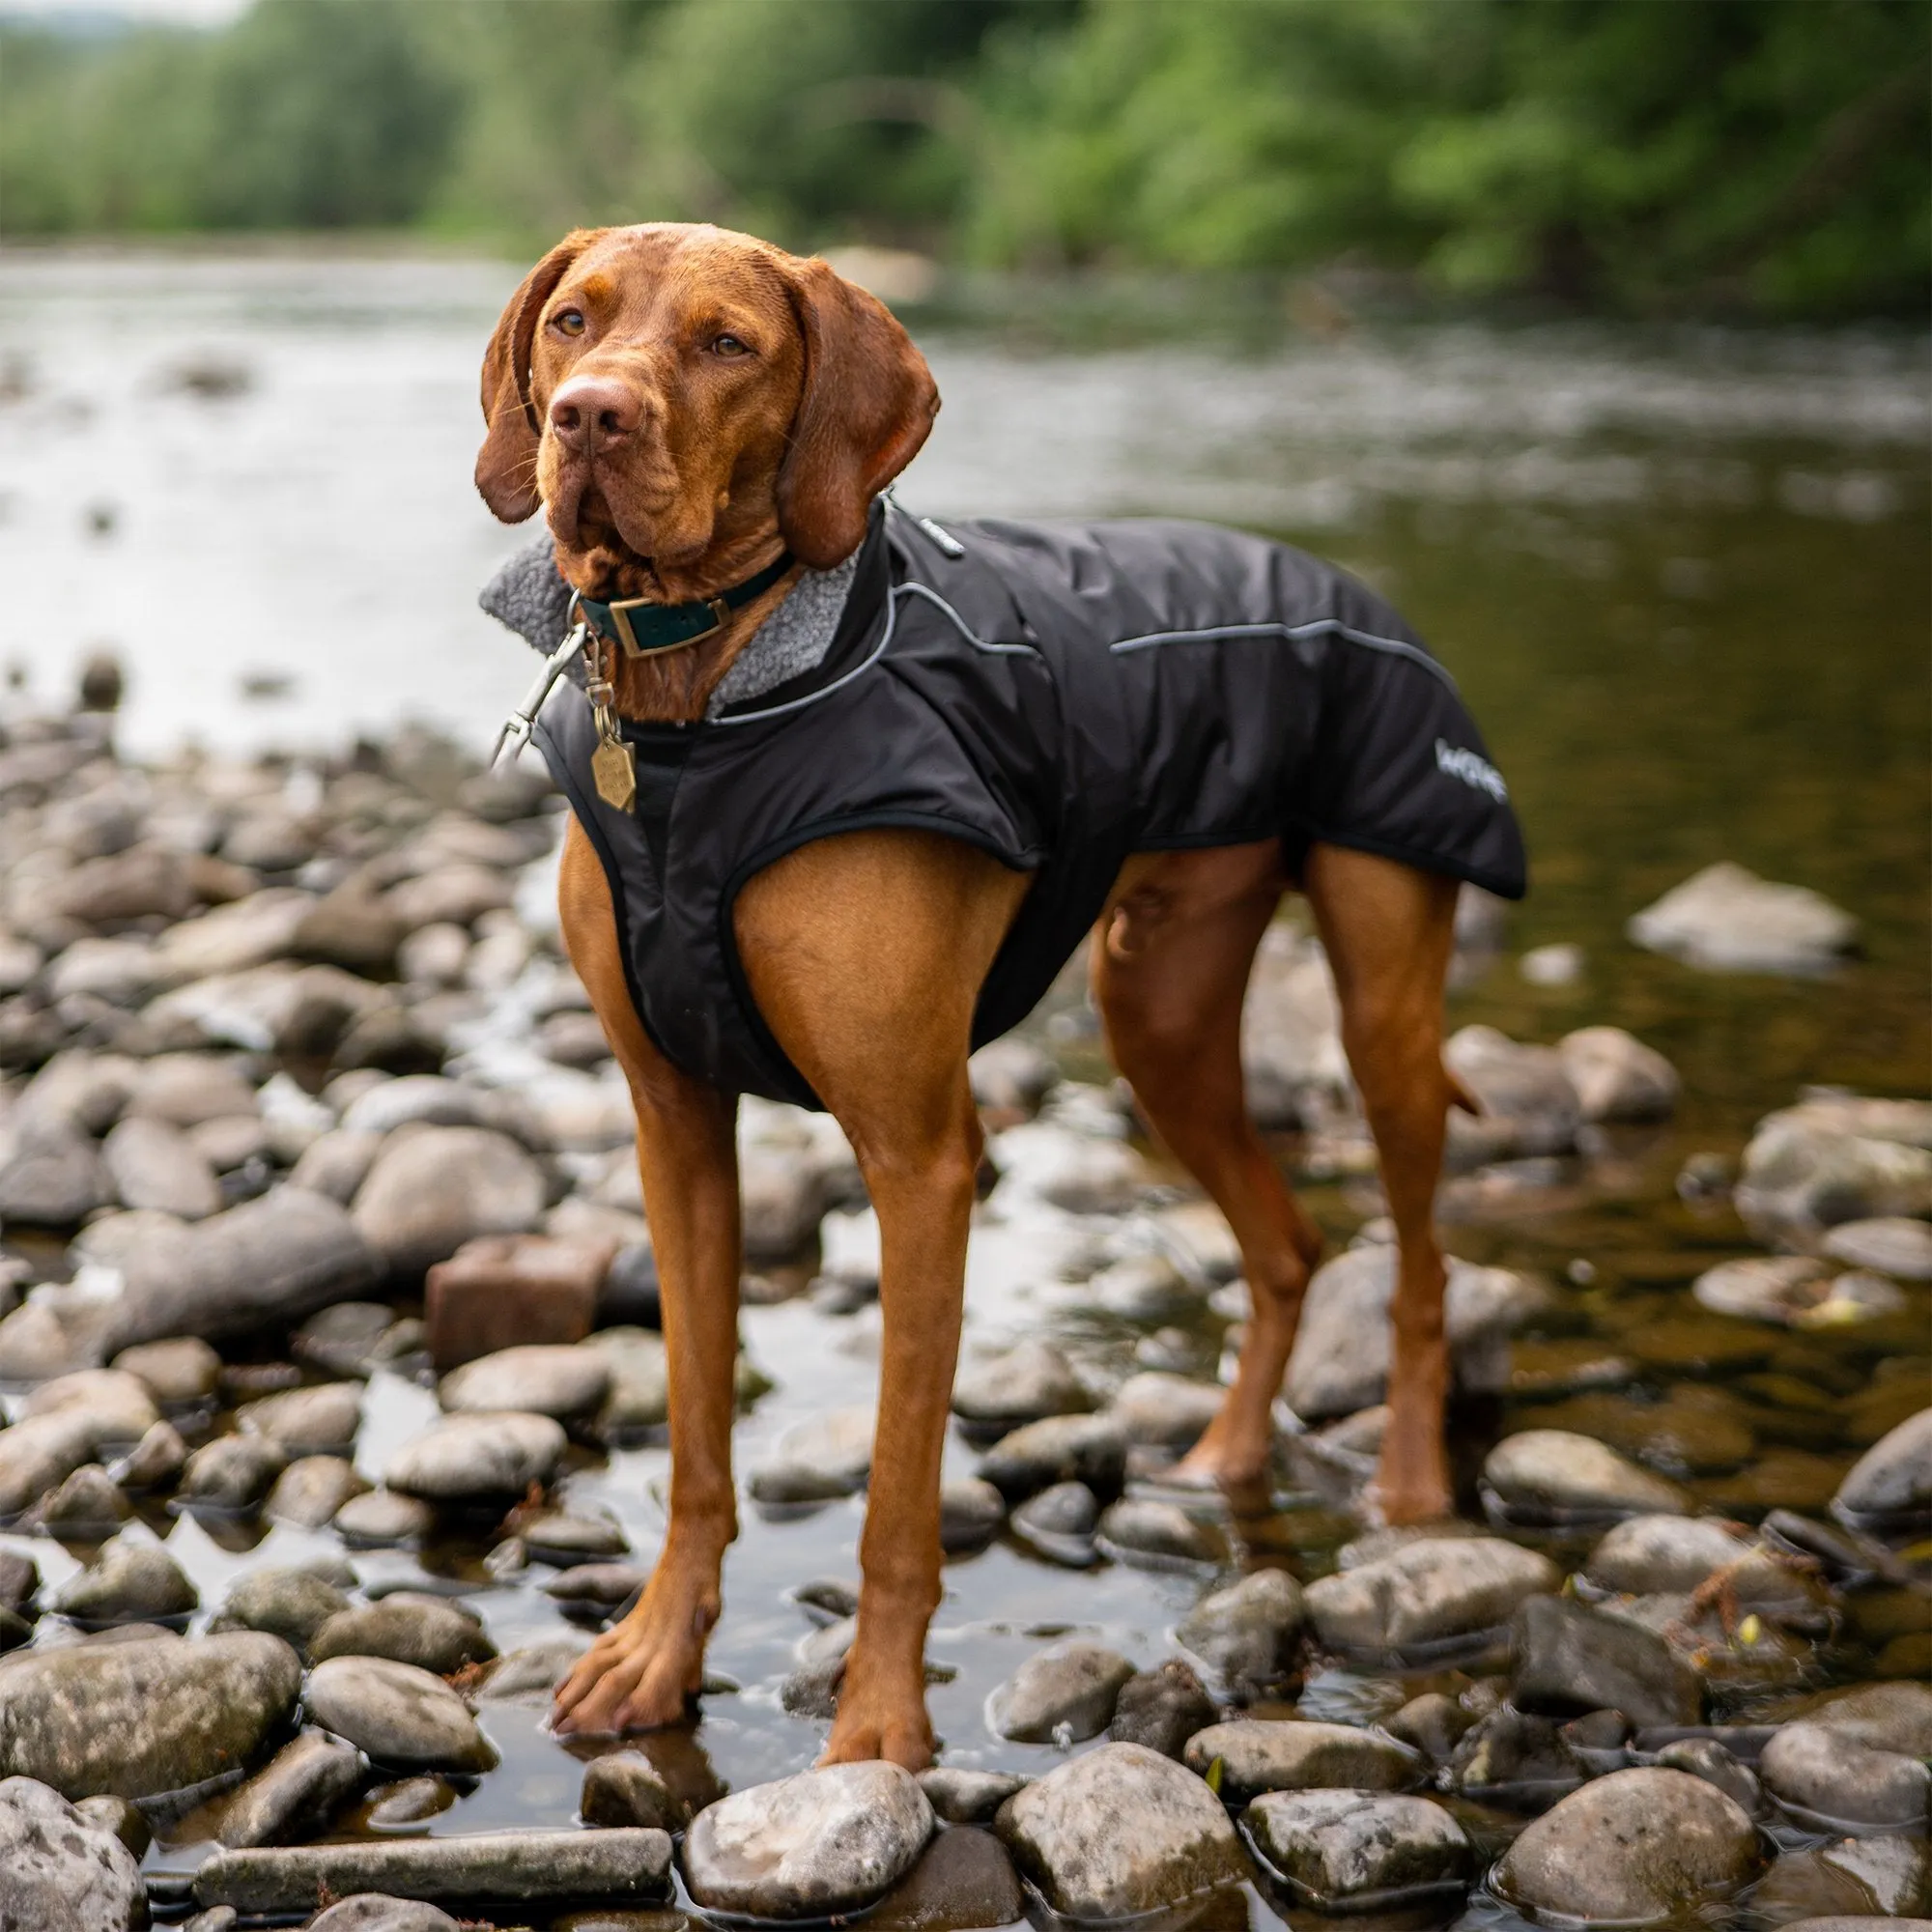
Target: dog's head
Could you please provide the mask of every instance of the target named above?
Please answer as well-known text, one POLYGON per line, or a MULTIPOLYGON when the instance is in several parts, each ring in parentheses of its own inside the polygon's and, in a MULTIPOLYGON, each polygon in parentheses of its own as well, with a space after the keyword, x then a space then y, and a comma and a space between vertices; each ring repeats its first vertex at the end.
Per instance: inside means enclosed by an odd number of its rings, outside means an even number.
POLYGON ((775 531, 806 565, 829 569, 860 546, 872 497, 909 463, 926 438, 939 401, 926 362, 884 305, 818 262, 710 225, 651 224, 573 232, 534 267, 507 305, 483 358, 482 400, 488 429, 475 469, 477 488, 499 520, 518 523, 543 507, 564 575, 586 591, 618 578, 685 585, 707 577, 707 559, 737 561, 775 531))

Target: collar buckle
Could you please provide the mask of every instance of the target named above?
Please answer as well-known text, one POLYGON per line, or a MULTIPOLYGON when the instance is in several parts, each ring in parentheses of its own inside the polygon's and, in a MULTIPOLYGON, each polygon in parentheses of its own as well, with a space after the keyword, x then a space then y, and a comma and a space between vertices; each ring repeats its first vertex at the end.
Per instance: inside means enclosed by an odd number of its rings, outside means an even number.
POLYGON ((638 638, 631 620, 632 611, 648 609, 663 611, 667 607, 644 598, 615 601, 604 606, 616 635, 613 640, 619 644, 627 657, 634 660, 703 642, 723 629, 732 614, 731 607, 723 595, 703 601, 712 620, 708 626, 658 643, 642 643, 638 638))

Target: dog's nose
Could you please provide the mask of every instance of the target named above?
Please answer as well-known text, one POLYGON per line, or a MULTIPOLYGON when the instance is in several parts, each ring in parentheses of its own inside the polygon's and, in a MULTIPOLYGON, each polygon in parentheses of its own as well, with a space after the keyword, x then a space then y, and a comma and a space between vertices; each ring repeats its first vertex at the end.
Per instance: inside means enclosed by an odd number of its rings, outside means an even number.
POLYGON ((584 375, 570 378, 558 388, 549 408, 551 428, 567 446, 590 454, 636 434, 641 419, 641 406, 635 392, 626 384, 612 378, 584 375))

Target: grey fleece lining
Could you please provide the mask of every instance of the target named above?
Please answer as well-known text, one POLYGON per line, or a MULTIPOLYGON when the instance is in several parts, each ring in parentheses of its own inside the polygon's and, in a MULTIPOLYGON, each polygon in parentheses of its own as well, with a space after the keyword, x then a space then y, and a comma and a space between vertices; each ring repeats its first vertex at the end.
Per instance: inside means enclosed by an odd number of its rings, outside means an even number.
MULTIPOLYGON (((744 647, 709 701, 706 715, 715 717, 724 706, 756 697, 820 664, 831 646, 856 572, 857 554, 827 573, 805 571, 782 602, 744 647)), ((544 534, 507 559, 478 596, 480 607, 547 656, 563 641, 568 620, 571 589, 556 571, 553 539, 544 534)), ((583 677, 582 663, 574 660, 566 674, 581 685, 583 677)))

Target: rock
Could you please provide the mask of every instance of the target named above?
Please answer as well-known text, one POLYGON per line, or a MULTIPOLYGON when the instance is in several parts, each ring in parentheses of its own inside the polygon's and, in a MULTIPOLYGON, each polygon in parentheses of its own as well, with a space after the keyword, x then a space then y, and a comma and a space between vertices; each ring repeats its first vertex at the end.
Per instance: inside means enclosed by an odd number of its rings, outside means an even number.
POLYGON ((1826 1236, 1821 1247, 1827 1256, 1855 1267, 1870 1269, 1902 1281, 1932 1281, 1932 1226, 1921 1220, 1891 1216, 1839 1223, 1826 1236))
POLYGON ((156 1119, 185 1128, 220 1118, 256 1113, 257 1103, 253 1088, 233 1061, 212 1054, 187 1052, 157 1055, 141 1065, 125 1116, 156 1119))
MULTIPOLYGON (((399 1898, 387 1893, 359 1892, 333 1904, 308 1922, 307 1932, 462 1932, 459 1922, 432 1904, 419 1900, 399 1898)), ((216 1907, 215 1911, 233 1911, 231 1907, 216 1907)))
POLYGON ((37 1505, 26 1520, 43 1533, 60 1540, 87 1542, 109 1536, 131 1515, 130 1506, 112 1477, 99 1464, 83 1464, 37 1505))
POLYGON ((1118 1654, 1092 1643, 1075 1640, 1054 1644, 1029 1658, 1010 1678, 992 1692, 987 1701, 987 1722, 997 1735, 1023 1743, 1079 1742, 1101 1733, 1110 1724, 1122 1688, 1136 1674, 1133 1664, 1118 1654))
POLYGON ((524 1523, 519 1534, 533 1558, 563 1567, 622 1557, 631 1546, 620 1526, 610 1518, 556 1511, 542 1515, 524 1523))
POLYGON ((820 1177, 794 1151, 754 1143, 742 1148, 740 1176, 744 1247, 747 1258, 754 1262, 781 1262, 797 1253, 817 1227, 825 1203, 820 1177))
POLYGON ((189 1408, 211 1402, 215 1393, 221 1369, 220 1357, 209 1344, 196 1337, 185 1336, 125 1348, 109 1365, 115 1370, 134 1377, 147 1388, 154 1401, 170 1408, 189 1408))
POLYGON ((1687 1514, 1690 1504, 1676 1486, 1645 1471, 1593 1438, 1559 1430, 1532 1430, 1503 1438, 1484 1462, 1483 1480, 1495 1506, 1511 1520, 1527 1522, 1603 1521, 1643 1514, 1687 1514))
POLYGON ((1285 1571, 1266 1568, 1203 1599, 1176 1629, 1176 1640, 1204 1664, 1235 1702, 1247 1703, 1283 1684, 1291 1676, 1306 1613, 1300 1588, 1285 1571))
POLYGON ((286 1466, 286 1458, 276 1445, 251 1435, 217 1436, 188 1457, 175 1500, 183 1508, 237 1515, 250 1513, 263 1501, 286 1466))
POLYGON ((1651 1594, 1695 1590, 1714 1571, 1747 1558, 1754 1545, 1717 1520, 1673 1515, 1643 1515, 1623 1520, 1605 1534, 1589 1557, 1585 1572, 1590 1580, 1605 1590, 1630 1594, 1651 1594))
POLYGON ((339 1204, 293 1186, 281 1186, 165 1239, 154 1241, 125 1264, 122 1294, 114 1304, 110 1324, 115 1348, 186 1334, 215 1338, 296 1321, 327 1302, 351 1297, 372 1284, 380 1271, 375 1257, 339 1204))
MULTIPOLYGON (((1349 1250, 1319 1268, 1310 1283, 1282 1391, 1290 1406, 1304 1421, 1352 1414, 1383 1401, 1389 1361, 1388 1309, 1394 1287, 1397 1250, 1390 1244, 1349 1250)), ((1456 1381, 1466 1390, 1494 1393, 1509 1386, 1509 1335, 1547 1304, 1547 1291, 1524 1276, 1504 1269, 1481 1268, 1451 1257, 1444 1316, 1456 1381)))
POLYGON ((1461 1826, 1444 1809, 1427 1800, 1372 1790, 1277 1790, 1256 1799, 1242 1819, 1258 1851, 1298 1902, 1325 1911, 1343 1911, 1357 1903, 1387 1909, 1439 1895, 1461 1895, 1475 1866, 1474 1853, 1461 1826))
POLYGON ((411 1495, 388 1490, 365 1491, 351 1495, 336 1511, 331 1525, 351 1545, 369 1548, 395 1547, 418 1542, 429 1535, 436 1525, 436 1513, 430 1504, 411 1495))
POLYGON ((263 1631, 277 1635, 305 1656, 317 1631, 351 1605, 343 1591, 312 1572, 295 1567, 258 1570, 238 1578, 228 1593, 218 1619, 222 1628, 263 1631))
POLYGON ((1563 1061, 1554 1048, 1519 1043, 1489 1026, 1464 1026, 1447 1039, 1443 1052, 1444 1064, 1473 1094, 1483 1111, 1476 1117, 1452 1111, 1447 1135, 1452 1161, 1463 1164, 1564 1153, 1574 1147, 1581 1117, 1579 1101, 1563 1061))
POLYGON ((688 1805, 673 1791, 643 1752, 629 1748, 592 1759, 585 1769, 579 1809, 584 1824, 600 1828, 642 1827, 675 1833, 683 1830, 689 1819, 688 1805))
POLYGON ((499 1760, 495 1747, 483 1736, 463 1700, 437 1677, 423 1669, 384 1658, 337 1657, 318 1664, 310 1674, 302 1696, 308 1719, 365 1751, 372 1761, 388 1768, 414 1771, 487 1772, 499 1760))
POLYGON ((293 1709, 300 1684, 300 1662, 280 1638, 239 1632, 190 1640, 169 1637, 36 1650, 0 1659, 0 1773, 39 1778, 71 1798, 105 1794, 136 1799, 178 1790, 247 1764, 293 1709))
POLYGON ((1895 1426, 1860 1459, 1841 1483, 1833 1506, 1834 1512, 1850 1521, 1904 1525, 1932 1518, 1932 1407, 1927 1407, 1895 1426))
POLYGON ((588 1639, 578 1635, 562 1635, 526 1645, 506 1653, 489 1672, 475 1694, 480 1701, 499 1702, 537 1696, 547 1703, 553 1690, 588 1648, 588 1639))
POLYGON ((967 1829, 936 1833, 911 1873, 867 1919, 876 1932, 968 1932, 968 1928, 989 1928, 1011 1925, 1025 1917, 1025 1898, 1009 1858, 997 1839, 986 1831, 967 1829))
POLYGON ((1817 1823, 1843 1830, 1924 1830, 1932 1775, 1918 1757, 1872 1747, 1823 1724, 1797 1722, 1780 1726, 1766 1745, 1758 1764, 1763 1783, 1775 1798, 1817 1823))
POLYGON ((1105 1416, 1057 1416, 1027 1424, 1006 1435, 981 1459, 978 1472, 1011 1500, 1028 1496, 1055 1483, 1081 1482, 1100 1495, 1117 1494, 1124 1478, 1126 1443, 1117 1423, 1105 1416))
POLYGON ((423 1127, 387 1140, 356 1193, 353 1211, 356 1230, 398 1280, 414 1280, 474 1237, 532 1231, 541 1218, 548 1195, 543 1174, 529 1154, 507 1136, 482 1127, 423 1127))
POLYGON ((72 1227, 114 1199, 113 1183, 92 1143, 62 1122, 34 1123, 20 1134, 16 1151, 0 1165, 0 1223, 48 1227, 72 1227))
POLYGON ((965 1478, 941 1485, 941 1548, 950 1554, 979 1549, 996 1536, 1006 1520, 1006 1503, 999 1491, 990 1484, 977 1478, 965 1478))
POLYGON ((1857 942, 1859 922, 1808 888, 1769 882, 1732 862, 1719 862, 1699 871, 1630 920, 1626 930, 1633 943, 1708 970, 1801 975, 1818 972, 1837 963, 1857 942))
POLYGON ((1429 1762, 1439 1765, 1448 1761, 1460 1740, 1471 1726, 1472 1718, 1453 1697, 1441 1692, 1426 1692, 1410 1700, 1387 1719, 1384 1727, 1392 1737, 1419 1752, 1429 1762))
POLYGON ((475 1616, 440 1598, 414 1592, 393 1592, 373 1603, 344 1607, 319 1626, 307 1649, 316 1663, 334 1657, 384 1658, 415 1666, 438 1676, 449 1676, 469 1664, 492 1660, 497 1654, 475 1616))
POLYGON ((1518 1908, 1561 1913, 1589 1925, 1640 1921, 1718 1899, 1751 1874, 1759 1861, 1756 1834, 1748 1815, 1715 1787, 1681 1772, 1642 1767, 1614 1773, 1583 1787, 1524 1829, 1496 1867, 1496 1889, 1518 1908))
POLYGON ((1594 1025, 1572 1033, 1558 1042, 1557 1050, 1564 1070, 1576 1091, 1584 1122, 1606 1122, 1667 1119, 1675 1109, 1681 1084, 1675 1069, 1663 1056, 1618 1027, 1594 1025))
POLYGON ((1191 1736, 1216 1721, 1216 1707, 1192 1670, 1182 1661, 1171 1660, 1153 1671, 1138 1673, 1122 1688, 1108 1731, 1111 1741, 1136 1744, 1178 1760, 1191 1736))
POLYGON ((551 1417, 521 1413, 468 1413, 446 1418, 403 1446, 389 1460, 384 1480, 390 1489, 432 1501, 454 1501, 496 1496, 522 1497, 532 1484, 548 1483, 565 1454, 566 1440, 561 1426, 551 1417))
POLYGON ((110 1832, 136 1860, 143 1859, 153 1843, 153 1832, 138 1805, 126 1799, 104 1795, 99 1795, 77 1801, 74 1810, 91 1826, 110 1832))
MULTIPOLYGON (((1452 1753, 1445 1779, 1447 1787, 1486 1804, 1517 1811, 1538 1812, 1584 1782, 1595 1770, 1553 1719, 1526 1715, 1505 1703, 1478 1720, 1463 1737, 1452 1753)), ((1616 1726, 1620 1734, 1627 1728, 1619 1718, 1616 1726)))
POLYGON ((622 1442, 661 1428, 668 1422, 669 1406, 668 1362, 662 1335, 642 1327, 625 1326, 599 1330, 582 1345, 602 1357, 609 1370, 609 1389, 596 1418, 595 1433, 607 1442, 622 1442))
POLYGON ((25 1399, 18 1412, 24 1417, 66 1410, 86 1414, 93 1426, 98 1444, 128 1444, 138 1441, 160 1416, 145 1384, 124 1371, 110 1370, 83 1370, 43 1382, 25 1399))
POLYGON ((236 1417, 242 1432, 263 1436, 290 1458, 317 1455, 346 1455, 352 1447, 360 1423, 362 1388, 358 1382, 345 1381, 289 1390, 242 1405, 236 1417))
POLYGON ((1131 1208, 1147 1177, 1144 1161, 1121 1141, 1094 1138, 1041 1120, 1009 1129, 993 1138, 987 1152, 1002 1176, 988 1210, 1001 1215, 1023 1210, 1033 1203, 1043 1203, 1071 1214, 1119 1214, 1131 1208))
POLYGON ((1802 1714, 1807 1721, 1821 1724, 1873 1749, 1894 1751, 1921 1758, 1932 1758, 1932 1685, 1915 1682, 1879 1682, 1824 1693, 1802 1714))
POLYGON ((1012 1513, 1009 1522, 1013 1534, 1038 1554, 1061 1566, 1077 1569, 1090 1568, 1099 1560, 1094 1538, 1100 1513, 1097 1499, 1083 1482, 1055 1483, 1021 1503, 1012 1513))
POLYGON ((584 1417, 603 1406, 612 1381, 612 1364, 607 1352, 580 1346, 535 1346, 514 1347, 472 1360, 443 1378, 439 1392, 443 1408, 451 1412, 526 1411, 568 1421, 584 1417))
POLYGON ((188 1221, 205 1219, 220 1210, 223 1198, 213 1170, 183 1130, 157 1119, 132 1118, 122 1121, 107 1136, 100 1153, 117 1196, 126 1208, 161 1210, 188 1221))
POLYGON ((1078 1295, 1082 1304, 1130 1322, 1155 1322, 1178 1320, 1200 1308, 1205 1292, 1201 1284, 1190 1280, 1168 1256, 1158 1254, 1129 1254, 1090 1277, 1078 1295))
POLYGON ((264 1507, 269 1517, 313 1529, 328 1522, 349 1499, 366 1492, 369 1486, 345 1458, 315 1456, 297 1459, 278 1476, 264 1507))
POLYGON ((291 1184, 327 1197, 347 1207, 360 1186, 383 1145, 384 1136, 373 1132, 338 1128, 323 1133, 301 1153, 290 1175, 291 1184))
MULTIPOLYGON (((604 1897, 642 1906, 668 1897, 670 1843, 665 1833, 639 1830, 588 1832, 514 1830, 447 1837, 414 1837, 291 1848, 223 1851, 205 1861, 194 1876, 193 1894, 198 1905, 230 1904, 245 1914, 284 1916, 311 1910, 325 1898, 349 1902, 355 1894, 372 1891, 458 1906, 537 1904, 604 1897)), ((383 1918, 347 1921, 358 1932, 391 1932, 383 1918)), ((417 1923, 403 1919, 397 1932, 418 1932, 417 1923)))
POLYGON ((1228 1552, 1221 1535, 1193 1520, 1177 1504, 1156 1498, 1126 1497, 1111 1505, 1099 1520, 1096 1539, 1101 1549, 1120 1560, 1155 1567, 1220 1562, 1228 1552))
POLYGON ((440 1814, 456 1801, 456 1791, 448 1780, 439 1776, 420 1776, 383 1786, 374 1794, 365 1821, 374 1830, 392 1830, 401 1826, 423 1822, 440 1814))
POLYGON ((968 1063, 969 1079, 976 1105, 1008 1113, 1032 1113, 1059 1080, 1059 1072, 1051 1057, 1036 1046, 1011 1035, 987 1043, 971 1056, 968 1063))
POLYGON ((1063 1764, 1014 1796, 998 1815, 998 1832, 1021 1870, 1036 1885, 1052 1910, 1070 1918, 1122 1918, 1169 1907, 1245 1875, 1245 1861, 1226 1811, 1201 1780, 1158 1753, 1130 1744, 1109 1744, 1063 1764))
POLYGON ((698 1904, 715 1911, 775 1918, 822 1918, 856 1912, 881 1896, 911 1869, 934 1829, 931 1807, 913 1776, 895 1765, 876 1761, 830 1766, 734 1793, 697 1814, 685 1836, 683 1865, 687 1885, 698 1904))
POLYGON ((1504 1626, 1525 1599, 1556 1590, 1561 1578, 1548 1559, 1498 1539, 1424 1537, 1310 1585, 1304 1593, 1306 1610, 1325 1644, 1357 1651, 1401 1652, 1488 1634, 1504 1626))
POLYGON ((1833 1270, 1813 1258, 1803 1256, 1759 1256, 1725 1262, 1700 1274, 1693 1284, 1693 1295, 1699 1304, 1719 1314, 1789 1325, 1800 1316, 1816 1307, 1828 1297, 1833 1270))
POLYGON ((225 1804, 216 1836, 228 1848, 265 1845, 325 1830, 334 1811, 361 1785, 361 1759, 355 1750, 318 1732, 305 1732, 287 1745, 267 1766, 240 1787, 225 1804))
POLYGON ((33 1603, 40 1584, 38 1567, 33 1558, 18 1549, 0 1548, 0 1605, 17 1612, 25 1611, 33 1603))
POLYGON ((1537 1714, 1570 1716, 1600 1709, 1615 1709, 1636 1725, 1690 1725, 1703 1716, 1702 1687, 1695 1673, 1660 1637, 1634 1624, 1558 1597, 1537 1596, 1525 1600, 1516 1611, 1511 1630, 1512 1698, 1520 1710, 1537 1714))
POLYGON ((1023 1776, 936 1766, 916 1775, 938 1818, 952 1825, 976 1825, 989 1823, 1003 1804, 1030 1781, 1023 1776))
POLYGON ((1770 1115, 1760 1122, 1746 1151, 1734 1201, 1749 1228, 1768 1236, 1791 1228, 1804 1232, 1850 1221, 1932 1214, 1932 1154, 1918 1137, 1918 1120, 1894 1122, 1888 1115, 1870 1113, 1886 1102, 1809 1103, 1770 1115))
POLYGON ((1417 1781, 1423 1767, 1417 1754, 1393 1741, 1349 1725, 1305 1720, 1284 1721, 1246 1719, 1208 1726, 1188 1742, 1182 1762, 1204 1777, 1217 1761, 1223 1766, 1218 1789, 1225 1802, 1241 1802, 1263 1791, 1339 1787, 1366 1790, 1401 1790, 1417 1781))
POLYGON ((25 1776, 11 1776, 0 1781, 0 1925, 14 1932, 133 1932, 150 1924, 148 1902, 136 1857, 110 1831, 89 1820, 55 1790, 25 1776))
POLYGON ((103 1545, 94 1562, 68 1579, 55 1594, 50 1607, 85 1625, 158 1622, 186 1616, 199 1606, 198 1592, 165 1548, 154 1542, 132 1541, 123 1534, 103 1545))
POLYGON ((1192 1447, 1218 1412, 1226 1393, 1219 1385, 1198 1382, 1174 1373, 1145 1372, 1129 1378, 1117 1393, 1110 1411, 1129 1444, 1141 1444, 1180 1452, 1192 1447))
POLYGON ((1009 1430, 1045 1417, 1086 1412, 1094 1408, 1094 1401, 1063 1353, 1049 1343, 1029 1339, 997 1353, 967 1359, 955 1375, 952 1402, 952 1411, 966 1422, 1009 1430))
POLYGON ((1724 1746, 1711 1738, 1691 1738, 1669 1744, 1657 1753, 1657 1764, 1700 1777, 1717 1787, 1752 1816, 1761 1806, 1761 1792, 1758 1777, 1724 1746))
POLYGON ((23 1420, 0 1432, 0 1519, 14 1518, 94 1458, 97 1440, 92 1420, 83 1410, 68 1409, 23 1420))

